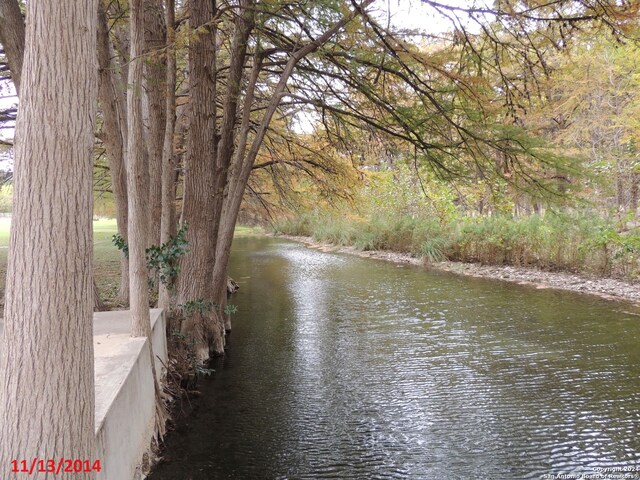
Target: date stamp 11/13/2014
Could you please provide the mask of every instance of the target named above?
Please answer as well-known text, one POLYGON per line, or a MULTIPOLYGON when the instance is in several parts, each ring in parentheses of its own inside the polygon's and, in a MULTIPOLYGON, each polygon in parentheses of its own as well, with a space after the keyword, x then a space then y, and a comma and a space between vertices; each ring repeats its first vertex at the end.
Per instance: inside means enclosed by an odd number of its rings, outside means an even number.
POLYGON ((101 472, 101 462, 99 459, 95 460, 64 458, 56 459, 42 459, 38 458, 28 459, 17 459, 11 460, 11 467, 10 471, 13 473, 24 473, 30 475, 37 473, 52 473, 55 475, 66 473, 76 473, 101 472))

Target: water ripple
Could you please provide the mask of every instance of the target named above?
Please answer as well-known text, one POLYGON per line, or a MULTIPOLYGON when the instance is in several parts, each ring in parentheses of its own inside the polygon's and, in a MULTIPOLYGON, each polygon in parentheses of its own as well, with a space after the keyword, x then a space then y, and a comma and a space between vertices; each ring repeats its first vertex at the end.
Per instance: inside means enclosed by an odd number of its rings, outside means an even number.
POLYGON ((631 323, 621 312, 634 308, 563 293, 464 278, 305 249, 294 244, 253 239, 258 251, 243 243, 233 259, 234 275, 249 278, 234 302, 240 306, 228 358, 205 388, 192 424, 178 432, 168 450, 169 461, 160 466, 151 479, 263 478, 268 479, 536 479, 546 474, 593 473, 595 468, 637 466, 640 462, 640 360, 635 339, 640 338, 640 322, 631 323))

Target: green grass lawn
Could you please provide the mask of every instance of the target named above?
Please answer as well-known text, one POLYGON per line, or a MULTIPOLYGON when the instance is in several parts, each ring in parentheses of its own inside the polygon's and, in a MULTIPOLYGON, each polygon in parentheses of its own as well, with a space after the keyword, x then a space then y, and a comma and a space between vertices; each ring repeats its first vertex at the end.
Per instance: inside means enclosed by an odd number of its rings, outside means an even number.
MULTIPOLYGON (((119 286, 119 278, 120 268, 118 251, 112 243, 111 238, 117 231, 115 219, 100 219, 93 222, 94 238, 94 273, 101 295, 107 307, 117 307, 115 300, 119 286)), ((9 235, 11 219, 6 217, 0 217, 0 299, 3 303, 9 241, 9 235)))
MULTIPOLYGON (((117 251, 111 243, 111 236, 116 233, 116 223, 115 219, 100 219, 93 222, 94 240, 97 249, 102 249, 107 244, 112 248, 109 250, 117 251)), ((0 217, 0 248, 7 250, 9 243, 9 235, 11 222, 11 218, 7 217, 0 217)))
POLYGON ((263 228, 259 226, 250 226, 236 225, 234 232, 234 237, 244 236, 263 235, 265 232, 263 228))
POLYGON ((120 281, 120 261, 119 252, 112 242, 112 236, 117 233, 116 219, 99 219, 93 221, 94 245, 94 275, 101 297, 107 308, 123 307, 116 302, 120 281))
MULTIPOLYGON (((93 221, 94 243, 94 274, 101 297, 107 308, 117 308, 123 306, 118 304, 116 299, 120 282, 120 261, 118 251, 112 242, 112 237, 117 231, 115 219, 99 219, 93 221)), ((11 219, 6 217, 0 217, 0 302, 0 311, 4 304, 4 291, 11 219)), ((235 236, 259 235, 264 231, 259 227, 253 227, 237 226, 235 232, 235 236)))
POLYGON ((11 221, 11 218, 7 217, 0 217, 0 246, 4 247, 8 246, 9 238, 9 233, 11 221))
POLYGON ((4 291, 4 280, 5 276, 7 259, 9 240, 9 234, 11 219, 6 217, 0 217, 0 284, 2 288, 2 291, 4 291))

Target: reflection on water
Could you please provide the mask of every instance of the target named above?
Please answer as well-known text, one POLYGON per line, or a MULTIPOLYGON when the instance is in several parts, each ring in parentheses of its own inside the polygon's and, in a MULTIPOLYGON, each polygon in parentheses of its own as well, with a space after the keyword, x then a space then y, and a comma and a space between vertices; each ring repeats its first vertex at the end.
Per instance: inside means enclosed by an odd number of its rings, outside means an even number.
POLYGON ((167 440, 166 462, 159 465, 151 479, 303 479, 310 478, 521 479, 561 473, 593 473, 596 467, 631 467, 640 465, 640 318, 635 307, 579 295, 430 272, 423 269, 310 250, 295 243, 263 238, 236 239, 231 272, 241 286, 233 301, 239 308, 228 352, 212 379, 203 382, 202 393, 167 440))

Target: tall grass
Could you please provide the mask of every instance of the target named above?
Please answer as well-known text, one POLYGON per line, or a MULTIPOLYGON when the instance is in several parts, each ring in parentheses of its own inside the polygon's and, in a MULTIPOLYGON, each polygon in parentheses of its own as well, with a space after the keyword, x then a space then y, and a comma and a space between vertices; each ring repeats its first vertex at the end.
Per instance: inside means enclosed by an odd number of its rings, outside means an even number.
POLYGON ((463 216, 445 221, 427 217, 380 214, 365 218, 351 217, 344 214, 310 213, 285 220, 274 225, 276 233, 311 236, 318 241, 340 245, 351 245, 362 250, 387 250, 400 252, 423 258, 428 262, 450 260, 495 265, 533 266, 541 269, 587 273, 636 279, 640 273, 640 236, 633 233, 620 234, 611 222, 592 214, 567 214, 551 213, 520 218, 504 216, 478 217, 463 216))

